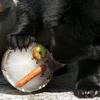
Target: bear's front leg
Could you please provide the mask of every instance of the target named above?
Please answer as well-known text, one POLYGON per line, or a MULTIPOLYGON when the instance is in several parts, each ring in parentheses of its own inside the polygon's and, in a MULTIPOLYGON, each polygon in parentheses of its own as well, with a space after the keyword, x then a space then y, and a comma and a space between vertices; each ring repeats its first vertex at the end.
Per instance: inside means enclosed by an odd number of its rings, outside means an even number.
POLYGON ((96 76, 99 64, 99 62, 95 60, 91 59, 84 59, 86 60, 82 60, 78 62, 79 68, 79 72, 77 80, 75 87, 75 89, 74 94, 80 98, 91 98, 96 96, 100 90, 99 82, 98 81, 96 76))
POLYGON ((26 50, 28 46, 34 41, 35 41, 35 39, 30 30, 31 27, 30 24, 31 26, 30 21, 28 17, 24 12, 22 15, 20 15, 16 23, 17 24, 14 31, 8 35, 8 37, 9 47, 13 49, 19 48, 21 51, 22 48, 26 48, 26 50))

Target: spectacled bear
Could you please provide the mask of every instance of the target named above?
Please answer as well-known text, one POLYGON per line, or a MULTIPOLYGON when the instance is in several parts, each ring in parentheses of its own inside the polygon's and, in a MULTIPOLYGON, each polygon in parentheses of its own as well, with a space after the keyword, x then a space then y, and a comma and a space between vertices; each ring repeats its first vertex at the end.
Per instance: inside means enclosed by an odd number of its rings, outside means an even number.
POLYGON ((79 68, 79 74, 78 74, 74 92, 75 95, 81 98, 93 97, 97 95, 100 90, 99 82, 97 78, 97 77, 100 73, 99 71, 100 61, 100 0, 19 0, 16 9, 17 22, 13 32, 8 35, 9 45, 10 47, 14 49, 18 48, 20 49, 25 48, 26 50, 28 46, 34 41, 36 41, 46 46, 52 53, 54 58, 59 62, 63 64, 66 64, 66 66, 71 63, 76 62, 79 68))

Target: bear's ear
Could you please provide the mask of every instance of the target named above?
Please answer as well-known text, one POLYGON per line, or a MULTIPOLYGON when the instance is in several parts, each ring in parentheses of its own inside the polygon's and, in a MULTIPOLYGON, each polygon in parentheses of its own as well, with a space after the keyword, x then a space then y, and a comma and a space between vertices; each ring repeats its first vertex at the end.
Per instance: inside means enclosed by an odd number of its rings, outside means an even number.
POLYGON ((13 0, 13 1, 17 7, 17 3, 20 1, 18 0, 13 0))

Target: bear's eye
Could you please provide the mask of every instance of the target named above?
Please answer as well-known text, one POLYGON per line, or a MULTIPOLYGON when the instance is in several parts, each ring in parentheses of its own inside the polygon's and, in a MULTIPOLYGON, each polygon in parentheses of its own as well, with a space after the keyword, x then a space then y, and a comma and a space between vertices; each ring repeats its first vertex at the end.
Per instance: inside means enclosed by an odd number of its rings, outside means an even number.
POLYGON ((47 52, 45 47, 39 44, 37 46, 33 48, 33 57, 37 60, 41 60, 45 58, 46 56, 46 52, 47 52))

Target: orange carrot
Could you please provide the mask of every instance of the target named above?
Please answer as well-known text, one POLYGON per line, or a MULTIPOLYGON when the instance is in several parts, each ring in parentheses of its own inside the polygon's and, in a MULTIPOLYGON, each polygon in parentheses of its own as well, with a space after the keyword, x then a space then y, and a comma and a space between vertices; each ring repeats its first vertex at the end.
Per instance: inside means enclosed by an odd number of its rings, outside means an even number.
POLYGON ((31 71, 31 72, 24 77, 16 83, 16 87, 19 88, 23 86, 30 81, 35 77, 45 72, 46 68, 44 65, 41 65, 39 66, 31 71))

